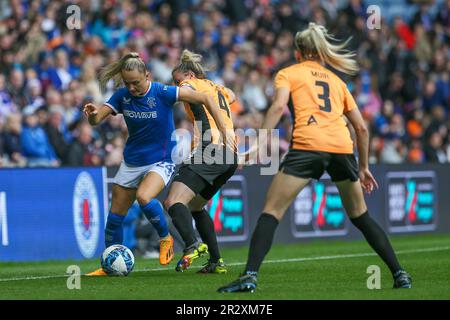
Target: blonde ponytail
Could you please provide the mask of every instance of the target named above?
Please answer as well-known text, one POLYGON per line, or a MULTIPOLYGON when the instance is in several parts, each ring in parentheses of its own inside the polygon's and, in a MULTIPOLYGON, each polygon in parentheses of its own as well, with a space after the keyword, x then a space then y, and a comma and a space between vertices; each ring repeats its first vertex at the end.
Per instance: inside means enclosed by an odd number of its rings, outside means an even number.
POLYGON ((347 74, 354 75, 360 70, 355 59, 356 54, 345 49, 351 38, 340 44, 333 44, 328 40, 337 41, 334 37, 328 33, 326 27, 313 23, 309 23, 308 29, 298 32, 295 37, 295 45, 297 50, 301 52, 302 56, 306 59, 318 59, 334 68, 347 74))
POLYGON ((99 79, 100 87, 103 92, 106 90, 106 85, 111 78, 114 82, 114 88, 119 87, 122 83, 122 78, 120 72, 123 70, 129 71, 137 69, 140 73, 145 73, 146 69, 145 62, 140 58, 138 53, 134 52, 130 52, 124 56, 119 60, 104 67, 100 72, 99 79))
POLYGON ((186 49, 182 53, 179 64, 173 69, 172 73, 178 71, 183 72, 187 72, 192 71, 198 79, 202 79, 206 78, 206 71, 209 71, 204 67, 203 67, 201 63, 202 59, 202 56, 186 49))

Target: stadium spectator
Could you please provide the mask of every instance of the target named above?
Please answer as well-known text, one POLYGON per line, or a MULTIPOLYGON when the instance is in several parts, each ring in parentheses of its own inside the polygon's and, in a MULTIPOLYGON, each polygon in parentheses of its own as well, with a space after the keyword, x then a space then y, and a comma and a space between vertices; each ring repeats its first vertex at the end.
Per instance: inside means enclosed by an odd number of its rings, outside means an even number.
POLYGON ((64 126, 63 119, 63 111, 62 107, 58 106, 52 106, 49 111, 48 116, 48 121, 44 127, 48 137, 50 143, 54 149, 58 158, 62 163, 66 163, 66 159, 68 154, 69 146, 64 137, 63 130, 64 126))
POLYGON ((19 68, 14 68, 9 75, 8 80, 6 84, 7 92, 8 90, 9 95, 16 106, 22 106, 26 105, 26 97, 24 88, 25 86, 25 81, 23 71, 19 68))
POLYGON ((405 146, 399 138, 395 138, 391 139, 388 139, 384 141, 383 148, 381 154, 381 162, 395 164, 403 163, 405 161, 406 155, 407 150, 406 150, 405 146))
POLYGON ((2 74, 0 74, 0 122, 4 122, 7 116, 11 113, 17 112, 18 110, 16 105, 12 99, 10 94, 9 93, 6 89, 5 76, 2 74))
POLYGON ((244 103, 247 107, 247 110, 259 111, 266 110, 268 102, 261 85, 261 77, 258 71, 254 70, 250 72, 248 83, 244 84, 242 96, 244 103))
POLYGON ((94 21, 92 33, 94 35, 98 35, 102 40, 102 41, 108 48, 113 49, 119 46, 123 46, 126 42, 128 35, 127 31, 123 23, 119 17, 118 12, 114 8, 110 8, 104 12, 103 17, 94 21))
POLYGON ((447 158, 447 162, 450 162, 450 129, 449 131, 446 142, 446 150, 447 158))
MULTIPOLYGON (((3 139, 0 139, 0 167, 6 166, 5 165, 5 161, 6 163, 4 148, 3 143, 4 145, 3 139)), ((2 133, 2 125, 0 122, 0 136, 2 133)))
POLYGON ((99 84, 96 78, 96 74, 94 65, 88 61, 83 65, 82 69, 81 78, 81 83, 83 83, 86 89, 86 92, 88 96, 92 97, 92 101, 95 103, 101 103, 103 98, 103 96, 100 90, 99 84))
POLYGON ((425 160, 425 155, 423 151, 423 147, 421 141, 419 140, 413 140, 410 146, 408 153, 407 159, 409 163, 423 163, 425 160))
POLYGON ((20 139, 21 134, 22 130, 22 118, 21 114, 16 113, 12 113, 8 115, 4 129, 4 131, 1 137, 3 153, 7 156, 7 161, 4 162, 10 166, 17 166, 22 167, 26 165, 26 158, 22 154, 22 147, 20 139))
POLYGON ((427 162, 438 163, 444 163, 447 161, 447 157, 446 152, 443 148, 443 140, 441 135, 438 131, 434 131, 429 137, 427 143, 424 149, 425 154, 425 158, 427 162))
MULTIPOLYGON (((418 144, 412 141, 419 140, 424 148, 428 143, 429 133, 434 131, 433 109, 440 105, 444 112, 444 126, 449 130, 450 98, 450 23, 450 0, 420 1, 399 0, 394 2, 383 1, 381 29, 368 30, 365 23, 369 1, 361 0, 306 1, 298 0, 232 1, 228 0, 166 1, 102 1, 98 3, 78 2, 82 10, 81 30, 68 30, 66 24, 67 3, 54 0, 42 1, 3 1, 0 16, 0 122, 6 123, 7 114, 20 112, 30 105, 38 111, 43 125, 47 123, 45 110, 54 105, 62 105, 64 109, 63 122, 68 128, 62 132, 68 144, 73 140, 81 117, 80 108, 87 100, 99 103, 107 100, 112 93, 112 85, 102 96, 96 78, 101 68, 129 51, 138 51, 148 65, 155 81, 171 82, 171 71, 184 47, 203 54, 210 79, 231 88, 240 100, 239 108, 232 108, 237 128, 248 125, 249 114, 263 115, 273 96, 272 80, 275 71, 294 62, 292 55, 288 49, 292 44, 292 34, 311 21, 326 24, 327 28, 341 40, 353 35, 349 48, 356 51, 361 71, 356 77, 348 77, 338 73, 347 83, 372 131, 371 138, 380 150, 374 151, 372 160, 383 161, 397 152, 388 151, 381 157, 383 147, 406 150, 398 160, 407 161, 411 150, 417 150, 418 144), (397 127, 406 133, 392 145, 392 136, 386 140, 394 113, 404 119, 397 127), (386 114, 386 107, 393 111, 386 114)), ((100 147, 117 145, 116 137, 124 138, 123 124, 110 126, 109 121, 97 129, 100 147)), ((444 150, 449 143, 448 135, 441 133, 440 148, 444 150)), ((283 128, 281 139, 288 141, 290 132, 283 128)), ((99 154, 100 163, 104 163, 106 155, 99 154)), ((122 122, 121 117, 112 122, 122 122)))
POLYGON ((67 52, 62 49, 60 49, 55 52, 55 67, 50 68, 49 73, 50 82, 55 89, 60 90, 65 90, 68 86, 73 77, 70 68, 68 59, 67 52))
POLYGON ((107 154, 105 160, 105 165, 108 166, 118 166, 121 164, 123 157, 123 150, 125 143, 122 137, 120 136, 115 136, 112 141, 105 146, 105 147, 107 154))
POLYGON ((37 112, 31 107, 26 107, 23 113, 25 118, 24 124, 25 125, 21 132, 20 139, 23 152, 28 159, 28 166, 32 167, 37 166, 53 167, 59 165, 55 152, 49 141, 47 134, 39 123, 39 118, 37 112))
POLYGON ((45 101, 43 97, 42 96, 42 86, 40 82, 37 78, 32 78, 27 81, 26 89, 25 90, 28 106, 31 106, 32 109, 36 110, 44 106, 45 105, 45 101))
POLYGON ((100 158, 97 153, 98 151, 93 143, 93 129, 87 122, 83 122, 79 124, 77 130, 77 134, 76 138, 69 147, 66 162, 67 166, 97 166, 102 164, 100 158))

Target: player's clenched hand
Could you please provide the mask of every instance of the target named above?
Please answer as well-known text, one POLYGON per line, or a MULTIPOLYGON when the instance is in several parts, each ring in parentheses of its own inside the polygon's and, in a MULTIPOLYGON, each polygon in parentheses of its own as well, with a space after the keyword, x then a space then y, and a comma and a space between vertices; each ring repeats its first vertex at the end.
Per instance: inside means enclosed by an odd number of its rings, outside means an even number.
POLYGON ((87 117, 94 116, 98 113, 97 109, 95 105, 91 103, 87 103, 83 108, 83 112, 87 117))
POLYGON ((375 179, 369 170, 370 169, 360 169, 359 172, 359 176, 361 185, 364 191, 369 194, 373 191, 374 187, 378 188, 378 185, 375 179))

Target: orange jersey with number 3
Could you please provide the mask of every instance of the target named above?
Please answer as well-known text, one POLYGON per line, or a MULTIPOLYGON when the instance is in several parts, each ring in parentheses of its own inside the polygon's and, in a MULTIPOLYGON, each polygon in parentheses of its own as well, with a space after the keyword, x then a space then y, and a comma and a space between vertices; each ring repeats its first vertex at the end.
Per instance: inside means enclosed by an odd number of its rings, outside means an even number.
POLYGON ((275 78, 275 89, 286 88, 290 91, 289 107, 294 121, 291 148, 294 149, 347 154, 353 153, 353 142, 342 114, 358 107, 344 82, 333 73, 315 61, 306 61, 283 69, 278 72, 275 78))
MULTIPOLYGON (((208 110, 204 105, 199 105, 185 102, 184 104, 186 112, 194 127, 194 138, 192 146, 192 149, 195 149, 198 143, 199 139, 203 138, 203 140, 209 143, 218 144, 220 136, 214 119, 208 110), (210 129, 211 138, 205 139, 205 132, 210 129), (201 129, 196 125, 196 121, 201 121, 201 129)), ((230 106, 231 99, 225 87, 218 85, 207 79, 198 79, 193 79, 183 80, 180 84, 180 86, 186 86, 192 89, 214 97, 214 100, 221 110, 221 113, 227 129, 233 132, 234 127, 232 122, 230 106)))

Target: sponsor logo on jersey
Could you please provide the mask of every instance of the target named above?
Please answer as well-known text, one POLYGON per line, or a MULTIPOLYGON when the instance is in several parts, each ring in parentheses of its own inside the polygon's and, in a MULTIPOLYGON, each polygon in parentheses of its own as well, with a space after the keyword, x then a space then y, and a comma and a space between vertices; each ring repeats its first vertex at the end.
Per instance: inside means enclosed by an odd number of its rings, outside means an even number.
POLYGON ((140 112, 129 110, 124 110, 123 113, 125 117, 133 118, 138 119, 146 119, 157 118, 157 113, 156 111, 146 112, 140 112))
POLYGON ((131 100, 131 98, 129 98, 123 97, 123 103, 126 104, 130 104, 131 100))

